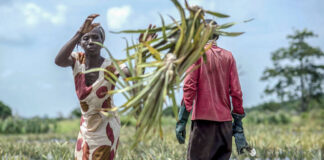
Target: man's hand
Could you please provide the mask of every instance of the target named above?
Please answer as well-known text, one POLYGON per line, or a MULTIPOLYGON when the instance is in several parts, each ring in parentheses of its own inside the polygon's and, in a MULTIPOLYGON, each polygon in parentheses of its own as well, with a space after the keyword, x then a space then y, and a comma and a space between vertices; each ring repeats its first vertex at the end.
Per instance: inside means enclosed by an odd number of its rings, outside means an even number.
POLYGON ((235 142, 238 154, 240 154, 244 153, 244 150, 248 149, 249 146, 247 142, 246 143, 246 139, 243 132, 241 133, 234 133, 233 135, 235 138, 235 142))
POLYGON ((183 103, 179 110, 179 115, 178 113, 179 120, 176 125, 176 135, 177 139, 180 144, 184 144, 185 143, 186 133, 186 125, 188 118, 190 114, 191 113, 187 111, 185 106, 184 103, 183 103))
POLYGON ((245 114, 240 114, 232 113, 232 116, 234 120, 233 127, 233 135, 235 138, 235 142, 238 154, 240 154, 244 153, 244 150, 249 150, 250 148, 248 144, 244 135, 244 131, 242 123, 242 120, 245 116, 245 114))
POLYGON ((98 23, 92 23, 95 18, 99 16, 99 14, 92 14, 88 16, 84 23, 80 28, 78 32, 82 34, 82 35, 89 32, 94 28, 96 28, 94 27, 101 25, 98 23))
POLYGON ((181 123, 183 122, 178 121, 176 125, 176 135, 177 139, 180 144, 184 144, 185 143, 186 133, 186 123, 181 123))
MULTIPOLYGON (((144 37, 144 33, 141 33, 139 37, 139 42, 145 42, 150 41, 157 38, 157 34, 155 33, 149 33, 145 36, 147 37, 144 37)), ((156 26, 155 25, 152 27, 151 23, 148 28, 148 31, 150 31, 150 30, 155 28, 156 26)))

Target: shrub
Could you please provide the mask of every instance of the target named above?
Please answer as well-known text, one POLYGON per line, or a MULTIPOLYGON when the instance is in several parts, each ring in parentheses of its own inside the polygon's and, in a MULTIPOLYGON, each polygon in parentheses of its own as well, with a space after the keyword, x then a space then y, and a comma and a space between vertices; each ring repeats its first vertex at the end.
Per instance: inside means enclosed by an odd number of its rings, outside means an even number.
POLYGON ((136 119, 132 117, 124 116, 120 116, 121 125, 123 126, 127 125, 125 126, 136 126, 136 119))
POLYGON ((166 116, 175 117, 174 113, 173 112, 172 106, 170 107, 168 107, 164 109, 162 114, 164 115, 162 116, 166 116))
POLYGON ((71 113, 71 117, 74 118, 80 118, 82 114, 80 108, 81 107, 76 107, 78 108, 73 109, 71 113))
POLYGON ((57 122, 47 119, 42 119, 38 117, 36 117, 29 119, 24 119, 17 117, 9 117, 3 121, 0 122, 0 133, 8 134, 12 134, 31 133, 46 133, 50 131, 51 127, 55 130, 55 123, 57 122))
POLYGON ((266 112, 252 111, 254 112, 249 112, 244 120, 244 121, 248 123, 261 124, 289 124, 291 121, 291 115, 287 113, 283 112, 266 112))
POLYGON ((12 112, 9 106, 5 105, 1 100, 0 103, 0 119, 5 119, 13 114, 12 113, 12 112))
POLYGON ((0 132, 3 133, 7 134, 10 133, 20 133, 22 132, 22 128, 23 124, 22 121, 16 118, 12 117, 10 117, 6 118, 4 121, 0 122, 2 123, 1 126, 1 130, 0 132))

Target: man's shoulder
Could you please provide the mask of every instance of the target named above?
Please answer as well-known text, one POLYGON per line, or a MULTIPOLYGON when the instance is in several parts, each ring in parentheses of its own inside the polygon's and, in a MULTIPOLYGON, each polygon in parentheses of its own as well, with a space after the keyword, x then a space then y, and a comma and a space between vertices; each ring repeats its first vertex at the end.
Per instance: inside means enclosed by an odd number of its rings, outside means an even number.
POLYGON ((221 51, 228 54, 232 54, 232 52, 223 48, 219 47, 218 47, 221 51))
POLYGON ((217 52, 221 52, 223 56, 225 56, 229 58, 233 58, 232 52, 223 48, 219 47, 218 47, 215 49, 219 51, 217 52))

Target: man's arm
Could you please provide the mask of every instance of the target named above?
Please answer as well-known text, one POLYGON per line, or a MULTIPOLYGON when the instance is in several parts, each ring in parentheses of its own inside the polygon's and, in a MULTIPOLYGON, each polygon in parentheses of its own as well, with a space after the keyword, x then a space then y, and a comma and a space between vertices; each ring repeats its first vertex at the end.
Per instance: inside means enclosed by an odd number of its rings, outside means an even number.
POLYGON ((184 84, 183 91, 184 91, 183 95, 183 99, 180 106, 178 116, 179 119, 176 125, 176 136, 178 140, 179 143, 181 144, 185 143, 186 135, 186 124, 188 120, 188 118, 192 109, 193 102, 196 96, 197 87, 199 78, 199 69, 201 60, 200 58, 197 62, 189 67, 186 72, 187 74, 184 80, 184 84))
POLYGON ((234 57, 232 57, 232 61, 230 71, 230 93, 229 91, 231 98, 232 96, 233 112, 233 113, 242 114, 244 114, 243 103, 241 87, 240 85, 239 78, 237 70, 236 63, 234 57))
POLYGON ((184 80, 183 95, 183 100, 186 107, 186 109, 189 113, 192 109, 193 105, 194 98, 195 100, 198 85, 199 75, 199 70, 201 62, 201 57, 197 62, 189 67, 187 71, 187 75, 184 80))

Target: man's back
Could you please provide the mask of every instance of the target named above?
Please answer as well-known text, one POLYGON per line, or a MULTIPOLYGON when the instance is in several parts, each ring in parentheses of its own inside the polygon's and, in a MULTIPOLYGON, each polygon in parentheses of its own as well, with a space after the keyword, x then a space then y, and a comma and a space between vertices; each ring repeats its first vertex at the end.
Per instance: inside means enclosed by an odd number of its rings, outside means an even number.
POLYGON ((193 110, 192 116, 192 120, 199 120, 222 121, 232 121, 231 111, 230 96, 232 97, 233 108, 233 112, 243 114, 244 112, 242 105, 242 94, 238 77, 235 61, 232 55, 232 53, 216 46, 211 46, 213 47, 206 52, 207 61, 203 62, 202 58, 200 59, 193 65, 188 69, 188 72, 193 71, 185 78, 184 85, 184 102, 188 111, 193 110), (194 70, 197 66, 201 65, 198 69, 194 70), (195 100, 195 105, 193 108, 193 100, 195 100))

